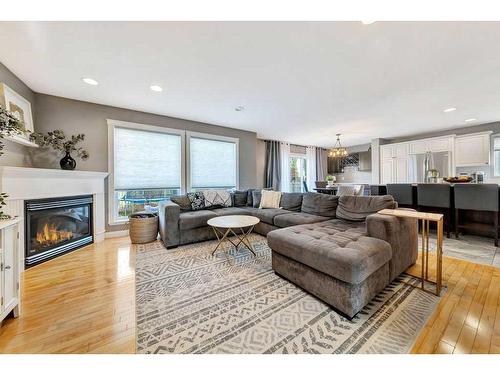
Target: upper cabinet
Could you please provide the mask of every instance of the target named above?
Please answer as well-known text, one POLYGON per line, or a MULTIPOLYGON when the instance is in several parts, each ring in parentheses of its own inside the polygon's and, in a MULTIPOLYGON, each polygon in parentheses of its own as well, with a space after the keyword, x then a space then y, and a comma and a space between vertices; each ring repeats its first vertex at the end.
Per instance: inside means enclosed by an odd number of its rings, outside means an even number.
POLYGON ((453 152, 453 135, 448 137, 439 137, 433 138, 414 141, 409 143, 409 154, 422 154, 428 152, 447 152, 445 151, 453 152))
POLYGON ((490 137, 492 132, 480 132, 482 133, 477 133, 460 136, 457 136, 455 140, 455 167, 478 166, 490 165, 490 137))

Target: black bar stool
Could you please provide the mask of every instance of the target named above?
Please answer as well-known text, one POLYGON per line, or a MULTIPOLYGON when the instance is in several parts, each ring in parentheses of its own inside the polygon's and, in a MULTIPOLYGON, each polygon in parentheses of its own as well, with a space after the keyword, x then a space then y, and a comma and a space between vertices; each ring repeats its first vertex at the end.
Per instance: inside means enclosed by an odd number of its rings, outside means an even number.
POLYGON ((417 203, 419 212, 427 210, 444 214, 444 224, 447 234, 447 238, 450 238, 451 226, 452 226, 451 193, 451 186, 448 184, 436 184, 430 183, 426 184, 417 184, 417 203))
POLYGON ((387 194, 392 196, 397 203, 399 207, 414 208, 415 204, 413 197, 413 191, 412 184, 387 184, 387 194))
POLYGON ((498 247, 498 227, 499 205, 499 186, 496 184, 454 184, 455 222, 455 234, 458 239, 459 229, 472 229, 485 230, 494 234, 495 246, 498 247), (459 215, 459 210, 469 210, 482 211, 487 213, 493 217, 493 229, 490 224, 486 223, 480 223, 460 224, 459 215))

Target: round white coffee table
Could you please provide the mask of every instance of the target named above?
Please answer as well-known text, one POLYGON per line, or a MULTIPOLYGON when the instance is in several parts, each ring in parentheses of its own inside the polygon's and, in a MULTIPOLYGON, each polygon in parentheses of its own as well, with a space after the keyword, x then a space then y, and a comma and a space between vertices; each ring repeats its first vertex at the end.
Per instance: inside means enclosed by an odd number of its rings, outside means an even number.
POLYGON ((238 251, 238 247, 242 244, 245 246, 255 255, 253 248, 247 237, 253 230, 254 226, 259 223, 260 220, 256 217, 244 215, 230 215, 226 216, 221 216, 207 220, 207 223, 214 231, 218 240, 217 245, 212 253, 213 256, 217 250, 225 240, 229 241, 238 251), (235 242, 228 236, 232 234, 238 239, 235 242), (239 229, 240 233, 234 232, 239 229))

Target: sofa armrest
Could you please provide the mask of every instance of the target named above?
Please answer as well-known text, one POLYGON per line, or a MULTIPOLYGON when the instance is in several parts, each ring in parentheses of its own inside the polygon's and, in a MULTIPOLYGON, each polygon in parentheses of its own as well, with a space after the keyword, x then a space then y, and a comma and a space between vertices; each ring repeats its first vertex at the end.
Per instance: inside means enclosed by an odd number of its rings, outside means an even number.
POLYGON ((394 216, 378 214, 372 214, 367 217, 366 222, 367 231, 369 236, 383 240, 389 243, 392 249, 392 258, 390 262, 390 280, 392 281, 409 267, 416 262, 418 255, 418 223, 416 219, 410 218, 399 218, 394 216))
POLYGON ((174 247, 178 246, 180 242, 179 233, 179 228, 180 206, 172 201, 165 201, 159 203, 159 230, 161 238, 163 242, 167 248, 174 247))

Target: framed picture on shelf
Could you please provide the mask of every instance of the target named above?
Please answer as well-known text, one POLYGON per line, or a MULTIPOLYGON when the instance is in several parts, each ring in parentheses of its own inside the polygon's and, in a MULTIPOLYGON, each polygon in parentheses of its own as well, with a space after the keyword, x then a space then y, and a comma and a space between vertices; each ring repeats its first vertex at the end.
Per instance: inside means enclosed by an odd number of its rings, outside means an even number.
MULTIPOLYGON (((16 117, 20 120, 24 122, 25 128, 27 130, 33 132, 34 129, 32 113, 31 104, 28 100, 19 94, 4 83, 0 83, 0 103, 3 107, 9 111, 16 117)), ((14 139, 23 140, 29 142, 29 134, 23 134, 21 135, 16 135, 12 137, 14 139)))

